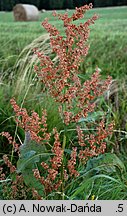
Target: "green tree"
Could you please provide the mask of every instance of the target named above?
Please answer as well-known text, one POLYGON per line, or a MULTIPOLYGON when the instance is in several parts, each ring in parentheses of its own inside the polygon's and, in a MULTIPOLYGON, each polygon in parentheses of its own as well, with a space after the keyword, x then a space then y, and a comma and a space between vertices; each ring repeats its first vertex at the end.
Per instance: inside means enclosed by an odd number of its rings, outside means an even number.
POLYGON ((49 0, 40 0, 39 9, 49 9, 50 8, 49 5, 49 0))
POLYGON ((127 5, 127 0, 104 0, 106 1, 100 0, 95 0, 94 6, 97 7, 113 6, 126 5, 127 5))
POLYGON ((85 5, 87 2, 87 0, 73 0, 74 4, 75 7, 79 7, 85 5))
POLYGON ((3 11, 4 9, 4 4, 3 0, 1 0, 0 3, 0 11, 3 11))
POLYGON ((64 0, 63 4, 63 8, 66 9, 68 9, 66 8, 70 9, 74 8, 73 0, 64 0))
POLYGON ((2 10, 7 11, 8 11, 12 10, 11 3, 9 0, 1 0, 2 8, 2 10))
POLYGON ((54 0, 49 0, 49 3, 50 9, 62 9, 63 7, 63 0, 56 0, 58 1, 54 0))

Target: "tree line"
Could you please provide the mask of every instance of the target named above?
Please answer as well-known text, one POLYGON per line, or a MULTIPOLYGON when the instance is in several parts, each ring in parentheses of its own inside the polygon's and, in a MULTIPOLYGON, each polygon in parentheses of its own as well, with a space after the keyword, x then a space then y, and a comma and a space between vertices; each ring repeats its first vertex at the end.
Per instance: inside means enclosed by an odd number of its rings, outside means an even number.
POLYGON ((32 4, 36 6, 41 10, 42 9, 50 10, 57 9, 65 9, 67 8, 72 9, 76 7, 79 7, 85 4, 91 3, 95 6, 93 7, 101 7, 112 6, 116 6, 127 5, 127 0, 0 0, 0 11, 11 11, 15 5, 20 3, 25 4, 32 4))

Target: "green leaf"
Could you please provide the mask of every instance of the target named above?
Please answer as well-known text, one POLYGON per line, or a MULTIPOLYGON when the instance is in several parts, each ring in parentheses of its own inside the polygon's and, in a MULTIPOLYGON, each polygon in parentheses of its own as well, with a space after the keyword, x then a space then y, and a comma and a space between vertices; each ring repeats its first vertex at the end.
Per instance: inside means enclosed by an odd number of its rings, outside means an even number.
POLYGON ((52 154, 47 153, 43 153, 31 155, 30 152, 27 152, 27 156, 26 158, 26 154, 24 158, 18 160, 17 165, 17 171, 18 173, 23 171, 25 168, 29 166, 29 168, 33 168, 31 169, 35 168, 35 164, 40 161, 41 157, 42 158, 44 159, 44 157, 46 162, 47 158, 52 154))
POLYGON ((64 149, 65 152, 70 155, 72 151, 69 149, 64 149))
POLYGON ((26 158, 26 159, 32 156, 37 152, 32 150, 30 151, 29 151, 24 154, 24 158, 26 158))
POLYGON ((42 160, 45 161, 49 158, 51 154, 47 152, 47 151, 44 145, 36 143, 35 141, 30 141, 27 145, 23 144, 25 145, 21 146, 20 151, 20 157, 17 163, 17 172, 21 172, 26 168, 32 169, 36 167, 37 166, 35 166, 37 162, 41 162, 42 160))
POLYGON ((98 112, 89 113, 87 117, 85 118, 80 118, 78 122, 80 123, 85 122, 94 122, 99 118, 102 116, 104 116, 104 113, 100 111, 96 111, 98 112))
POLYGON ((45 152, 47 151, 45 145, 39 143, 35 143, 37 142, 31 140, 31 142, 30 140, 27 144, 23 144, 20 148, 20 153, 21 157, 24 157, 25 154, 30 151, 35 151, 36 153, 45 152))
POLYGON ((39 144, 34 141, 30 141, 24 144, 24 145, 20 147, 20 157, 17 163, 17 173, 21 173, 23 175, 24 181, 26 185, 32 188, 35 188, 42 197, 44 194, 44 188, 40 181, 35 178, 33 173, 33 169, 37 168, 39 163, 40 164, 42 161, 46 161, 45 162, 50 159, 51 154, 47 152, 45 145, 39 144))
POLYGON ((118 168, 122 174, 123 173, 126 172, 126 169, 123 163, 115 154, 110 153, 106 153, 104 154, 103 154, 97 157, 95 157, 91 159, 87 162, 86 171, 86 172, 92 169, 97 170, 95 171, 99 173, 103 171, 110 173, 115 172, 116 172, 116 168, 118 168))

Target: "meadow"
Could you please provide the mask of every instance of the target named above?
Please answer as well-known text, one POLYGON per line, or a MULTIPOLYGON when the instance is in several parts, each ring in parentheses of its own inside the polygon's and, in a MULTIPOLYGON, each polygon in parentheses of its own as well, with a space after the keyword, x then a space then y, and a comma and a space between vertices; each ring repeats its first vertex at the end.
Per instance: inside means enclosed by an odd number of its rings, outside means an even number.
MULTIPOLYGON (((115 84, 111 92, 111 97, 107 100, 99 100, 98 105, 100 111, 104 110, 107 114, 108 121, 113 120, 115 123, 114 132, 107 143, 106 158, 100 156, 97 160, 92 158, 88 161, 82 182, 78 188, 78 182, 72 184, 76 184, 77 190, 73 189, 73 185, 70 186, 70 194, 68 195, 69 199, 111 199, 118 200, 127 199, 127 195, 126 191, 127 187, 127 167, 126 163, 127 157, 127 148, 126 144, 127 138, 127 58, 127 39, 126 35, 127 29, 127 7, 114 7, 112 8, 96 8, 86 13, 85 18, 86 20, 95 13, 99 15, 99 19, 91 26, 91 30, 89 42, 90 46, 89 52, 80 67, 81 71, 81 78, 84 79, 95 71, 96 65, 100 68, 102 76, 105 79, 108 75, 112 76, 115 84), (106 170, 100 166, 101 162, 104 167, 107 162, 107 166, 106 170), (113 153, 112 157, 108 154, 113 153)), ((45 92, 41 92, 42 84, 38 82, 38 79, 33 70, 33 66, 37 59, 33 57, 33 48, 39 47, 42 50, 50 55, 49 37, 41 24, 45 17, 49 18, 50 23, 55 25, 63 35, 63 29, 60 21, 56 20, 52 15, 52 11, 47 11, 44 13, 40 13, 40 18, 38 22, 14 22, 14 20, 12 12, 0 12, 0 132, 4 131, 8 131, 21 143, 24 138, 24 134, 22 129, 16 127, 13 110, 10 104, 10 98, 15 97, 18 104, 26 107, 28 111, 35 110, 40 114, 42 107, 47 109, 48 117, 48 130, 49 132, 57 125, 58 130, 62 130, 62 124, 57 112, 57 108, 53 101, 45 92)), ((7 143, 5 138, 0 137, 0 162, 2 167, 3 161, 2 157, 5 153, 10 157, 15 165, 17 162, 17 156, 14 152, 13 156, 11 146, 7 143)), ((7 199, 9 195, 4 197, 3 196, 3 189, 1 185, 1 199, 7 199)), ((73 135, 72 133, 68 139, 72 139, 73 135)), ((66 11, 59 11, 60 13, 64 13, 66 11)), ((68 13, 72 14, 71 9, 68 13)), ((83 20, 79 20, 78 22, 83 22, 83 20)))

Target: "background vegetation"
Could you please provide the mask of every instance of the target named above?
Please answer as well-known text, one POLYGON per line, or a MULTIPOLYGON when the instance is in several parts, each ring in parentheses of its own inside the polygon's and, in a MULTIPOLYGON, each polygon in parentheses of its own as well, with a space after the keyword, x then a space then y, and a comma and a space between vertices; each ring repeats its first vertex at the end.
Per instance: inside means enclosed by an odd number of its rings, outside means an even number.
POLYGON ((82 5, 91 3, 95 6, 93 7, 101 7, 112 6, 116 6, 127 5, 127 0, 104 0, 106 1, 100 0, 56 0, 58 1, 54 0, 20 0, 1 0, 0 3, 0 10, 3 11, 11 11, 15 5, 19 3, 28 4, 32 4, 36 6, 40 9, 45 9, 49 10, 56 9, 64 9, 68 8, 71 9, 73 8, 82 6, 82 5))
MULTIPOLYGON (((127 19, 126 15, 127 7, 118 7, 108 9, 104 8, 93 9, 86 15, 86 19, 94 13, 100 14, 100 19, 96 21, 96 24, 91 28, 90 45, 89 53, 83 64, 81 66, 82 78, 84 79, 87 75, 95 70, 96 64, 101 70, 102 75, 104 79, 107 75, 111 75, 115 81, 112 97, 107 101, 102 100, 97 103, 100 109, 108 110, 107 117, 109 120, 113 119, 115 123, 114 133, 109 142, 107 148, 107 152, 111 152, 118 156, 120 162, 114 163, 115 170, 107 165, 107 171, 110 177, 104 179, 105 171, 99 167, 100 161, 90 161, 87 167, 87 171, 91 170, 91 166, 93 169, 93 173, 87 176, 87 178, 76 193, 70 194, 71 198, 86 199, 91 199, 92 195, 95 195, 95 199, 127 199, 126 189, 127 185, 127 167, 126 163, 127 157, 127 149, 126 145, 127 137, 127 74, 127 36, 126 38, 127 27, 126 23, 127 19), (96 178, 97 173, 100 173, 100 169, 102 171, 103 175, 98 178, 96 178), (90 182, 89 178, 92 176, 94 176, 90 182), (87 183, 87 190, 83 190, 85 189, 87 183), (92 165, 96 163, 96 167, 92 165), (85 191, 84 194, 80 192, 85 191)), ((62 33, 61 23, 51 16, 51 12, 50 11, 40 14, 39 22, 22 22, 18 23, 13 21, 13 15, 11 12, 5 13, 1 12, 0 15, 0 94, 0 132, 5 131, 9 131, 14 137, 16 132, 18 136, 16 138, 18 142, 24 139, 24 135, 22 129, 17 131, 14 119, 13 118, 13 112, 10 103, 10 99, 14 96, 19 104, 25 106, 29 111, 34 110, 41 114, 41 107, 47 108, 48 112, 49 132, 56 125, 61 126, 60 120, 57 114, 57 110, 52 100, 47 95, 40 92, 40 85, 33 70, 33 64, 36 59, 33 58, 33 47, 39 47, 50 55, 50 48, 48 43, 49 39, 41 25, 41 21, 46 17, 50 18, 50 22, 57 26, 62 33)), ((2 157, 5 152, 8 156, 12 154, 12 149, 4 138, 0 137, 0 147, 1 165, 3 164, 2 157)), ((16 163, 17 154, 14 154, 13 162, 16 163)), ((73 11, 69 11, 70 15, 73 11)))

